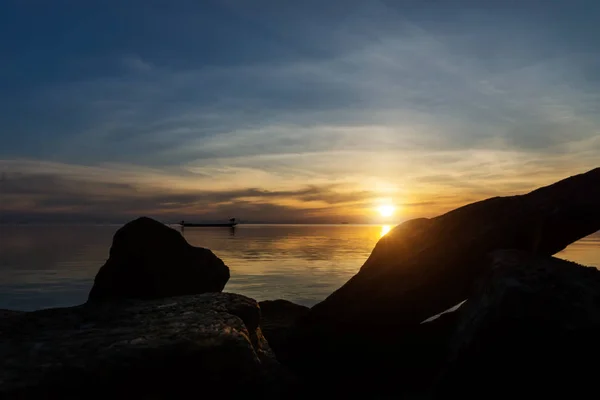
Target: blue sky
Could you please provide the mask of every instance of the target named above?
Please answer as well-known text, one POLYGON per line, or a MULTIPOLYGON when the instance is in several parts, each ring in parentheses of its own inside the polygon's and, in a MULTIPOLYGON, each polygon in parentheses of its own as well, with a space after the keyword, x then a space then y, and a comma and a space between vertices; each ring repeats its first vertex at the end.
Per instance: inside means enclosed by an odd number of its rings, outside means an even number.
POLYGON ((600 54, 598 48, 600 6, 593 1, 391 1, 306 1, 300 2, 221 0, 205 1, 60 1, 6 0, 0 6, 0 136, 0 218, 120 220, 143 214, 165 219, 226 217, 232 214, 249 221, 328 221, 379 222, 375 207, 388 203, 397 206, 397 219, 431 216, 471 201, 497 195, 520 193, 599 165, 600 153, 600 54))

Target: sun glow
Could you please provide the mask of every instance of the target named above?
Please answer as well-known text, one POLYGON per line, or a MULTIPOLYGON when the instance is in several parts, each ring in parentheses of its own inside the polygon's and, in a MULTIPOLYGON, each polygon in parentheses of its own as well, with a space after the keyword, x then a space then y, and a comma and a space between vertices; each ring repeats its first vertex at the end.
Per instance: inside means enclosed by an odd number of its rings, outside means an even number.
POLYGON ((381 216, 386 217, 390 217, 394 214, 395 210, 395 207, 392 205, 382 205, 377 208, 377 209, 381 216))
POLYGON ((382 237, 386 235, 391 230, 391 226, 389 225, 383 225, 381 228, 380 236, 382 237))

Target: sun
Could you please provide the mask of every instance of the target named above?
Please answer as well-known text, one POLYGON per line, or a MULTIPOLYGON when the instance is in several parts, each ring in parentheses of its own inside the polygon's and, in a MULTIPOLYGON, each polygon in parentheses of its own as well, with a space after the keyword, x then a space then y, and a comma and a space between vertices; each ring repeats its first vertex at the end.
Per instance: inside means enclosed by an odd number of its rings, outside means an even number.
POLYGON ((382 217, 390 217, 394 214, 395 210, 395 207, 392 205, 382 205, 378 207, 378 211, 382 217))

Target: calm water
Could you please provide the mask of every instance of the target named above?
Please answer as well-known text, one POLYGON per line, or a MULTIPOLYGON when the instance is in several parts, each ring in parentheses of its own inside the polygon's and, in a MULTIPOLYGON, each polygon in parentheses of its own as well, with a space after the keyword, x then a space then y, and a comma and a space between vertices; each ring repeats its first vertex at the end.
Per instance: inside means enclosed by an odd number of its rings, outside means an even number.
MULTIPOLYGON (((217 228, 185 229, 184 236, 191 244, 209 248, 231 268, 231 278, 224 290, 243 294, 259 300, 282 298, 310 306, 323 299, 354 275, 369 255, 378 239, 388 230, 390 226, 330 225, 240 225, 233 236, 229 229, 217 228)), ((27 310, 80 304, 85 302, 97 271, 107 258, 113 234, 119 226, 41 226, 0 226, 0 308, 27 310)), ((572 245, 557 256, 587 265, 600 267, 600 234, 597 233, 572 245)))

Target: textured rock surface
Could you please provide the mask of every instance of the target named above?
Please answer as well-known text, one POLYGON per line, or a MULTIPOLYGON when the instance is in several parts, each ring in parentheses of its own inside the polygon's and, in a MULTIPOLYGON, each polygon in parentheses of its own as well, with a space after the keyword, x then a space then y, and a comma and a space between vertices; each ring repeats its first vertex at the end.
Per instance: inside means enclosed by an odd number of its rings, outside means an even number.
POLYGON ((211 393, 227 398, 245 395, 261 397, 279 396, 282 385, 289 378, 275 359, 259 327, 260 309, 254 300, 238 295, 226 293, 213 293, 149 301, 128 300, 121 303, 109 303, 36 311, 0 320, 0 358, 2 362, 0 373, 0 398, 144 398, 159 399, 188 398, 195 394, 200 397, 211 393))
POLYGON ((493 254, 493 269, 478 289, 457 312, 458 324, 450 343, 450 359, 437 387, 437 396, 446 398, 458 395, 463 398, 497 397, 507 398, 516 394, 540 397, 564 395, 571 399, 597 392, 598 361, 600 352, 600 271, 551 257, 538 257, 518 251, 498 251, 493 254))
POLYGON ((325 368, 329 370, 328 359, 335 365, 346 349, 376 342, 392 344, 396 342, 397 332, 412 328, 427 318, 443 311, 467 298, 473 284, 487 264, 486 257, 491 251, 508 248, 525 250, 548 255, 558 252, 571 243, 600 229, 600 167, 521 196, 498 197, 471 204, 435 218, 412 220, 398 226, 380 240, 369 258, 357 274, 325 300, 311 308, 307 316, 301 319, 294 330, 294 345, 299 361, 312 359, 318 353, 325 368))
POLYGON ((179 232, 153 219, 142 217, 128 223, 117 231, 114 236, 109 258, 96 275, 93 287, 89 295, 89 301, 125 298, 150 299, 222 291, 229 278, 229 268, 215 255, 210 250, 189 245, 179 232))
POLYGON ((287 359, 286 348, 287 350, 287 336, 290 328, 297 319, 307 313, 309 309, 308 307, 296 304, 286 300, 270 300, 259 302, 261 313, 261 325, 262 331, 278 359, 283 360, 287 359))

